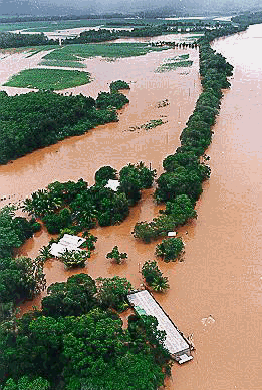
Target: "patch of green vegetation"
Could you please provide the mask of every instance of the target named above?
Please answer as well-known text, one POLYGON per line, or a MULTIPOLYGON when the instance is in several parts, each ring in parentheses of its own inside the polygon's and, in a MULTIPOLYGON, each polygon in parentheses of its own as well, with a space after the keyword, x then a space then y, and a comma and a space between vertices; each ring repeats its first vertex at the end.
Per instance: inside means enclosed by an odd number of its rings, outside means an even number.
POLYGON ((189 59, 189 54, 183 54, 178 57, 181 59, 189 59))
MULTIPOLYGON (((28 50, 29 54, 28 53, 27 58, 31 57, 43 51, 49 50, 53 50, 53 49, 57 48, 57 45, 44 45, 39 47, 39 46, 31 48, 20 48, 24 50, 22 51, 28 50)), ((6 49, 9 50, 11 49, 6 49)))
POLYGON ((76 70, 47 69, 34 69, 30 69, 24 70, 17 74, 11 77, 11 79, 4 85, 8 86, 25 88, 48 89, 60 90, 81 85, 85 84, 90 82, 90 73, 76 70))
MULTIPOLYGON (((53 32, 58 30, 58 31, 66 29, 71 29, 85 27, 94 27, 99 26, 105 24, 105 20, 101 19, 87 19, 85 20, 75 20, 61 21, 51 22, 53 23, 47 22, 34 22, 26 23, 26 27, 23 28, 25 28, 31 32, 53 32)), ((21 23, 22 25, 25 23, 21 23)))
POLYGON ((147 130, 152 129, 150 128, 154 128, 165 123, 163 121, 162 119, 158 119, 156 120, 151 120, 145 124, 144 124, 140 127, 143 128, 147 130))
POLYGON ((146 123, 141 125, 142 126, 131 126, 127 129, 130 131, 134 131, 142 129, 144 129, 148 130, 168 122, 164 122, 162 119, 158 119, 156 120, 150 120, 150 121, 146 123))
POLYGON ((160 66, 154 71, 158 73, 167 72, 176 69, 180 67, 187 67, 192 66, 193 62, 192 60, 183 60, 181 61, 167 62, 160 65, 160 66))
POLYGON ((123 89, 130 89, 130 88, 127 82, 126 82, 122 80, 116 80, 118 81, 111 82, 109 87, 110 89, 111 94, 113 92, 118 92, 118 90, 123 89))
POLYGON ((80 44, 70 45, 60 48, 60 47, 49 53, 44 57, 45 59, 60 60, 72 60, 70 61, 82 60, 78 57, 87 58, 97 56, 101 56, 105 58, 123 58, 127 57, 144 55, 151 51, 160 51, 170 49, 167 47, 152 47, 146 43, 113 43, 109 44, 80 44))
POLYGON ((77 61, 65 60, 44 60, 40 62, 39 65, 48 66, 64 67, 75 68, 84 68, 87 66, 81 62, 77 61))

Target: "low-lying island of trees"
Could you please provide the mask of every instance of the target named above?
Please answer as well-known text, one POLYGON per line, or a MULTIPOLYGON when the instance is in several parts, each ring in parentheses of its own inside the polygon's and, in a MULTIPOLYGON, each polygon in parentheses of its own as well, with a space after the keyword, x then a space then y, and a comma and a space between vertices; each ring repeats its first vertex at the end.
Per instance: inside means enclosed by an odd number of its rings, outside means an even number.
POLYGON ((124 104, 128 103, 128 98, 113 88, 113 92, 100 92, 95 101, 95 99, 81 95, 73 96, 66 96, 46 90, 13 96, 8 96, 6 92, 0 92, 0 124, 1 128, 0 139, 0 164, 7 163, 10 159, 15 159, 39 148, 53 144, 70 136, 83 134, 98 125, 118 120, 116 109, 120 109, 124 104))

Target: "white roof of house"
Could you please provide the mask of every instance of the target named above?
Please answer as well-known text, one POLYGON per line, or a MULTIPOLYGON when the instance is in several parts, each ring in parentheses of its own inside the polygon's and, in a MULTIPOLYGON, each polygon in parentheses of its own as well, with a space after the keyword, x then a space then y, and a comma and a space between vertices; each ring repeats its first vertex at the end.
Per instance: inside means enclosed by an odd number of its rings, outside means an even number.
POLYGON ((59 257, 65 252, 66 248, 65 246, 58 243, 53 243, 51 246, 50 251, 51 255, 55 257, 59 257))
POLYGON ((156 317, 158 321, 158 329, 166 331, 165 347, 169 350, 170 354, 176 354, 184 351, 189 349, 190 347, 186 340, 180 333, 176 327, 160 306, 152 296, 147 290, 143 290, 138 292, 127 295, 128 301, 136 307, 137 306, 145 311, 146 315, 150 315, 156 317))
POLYGON ((82 238, 77 236, 67 234, 63 234, 65 235, 59 240, 59 243, 66 246, 71 245, 78 247, 84 242, 85 242, 85 239, 82 238))
POLYGON ((168 237, 175 237, 177 233, 175 232, 168 232, 168 237))
POLYGON ((113 190, 113 191, 117 191, 117 187, 118 188, 120 184, 119 180, 115 180, 109 179, 106 185, 104 186, 107 188, 109 188, 113 190))
POLYGON ((53 257, 60 257, 66 250, 71 251, 81 251, 81 250, 77 248, 86 240, 80 237, 67 234, 63 234, 65 235, 60 239, 58 243, 53 243, 51 246, 50 251, 53 257))

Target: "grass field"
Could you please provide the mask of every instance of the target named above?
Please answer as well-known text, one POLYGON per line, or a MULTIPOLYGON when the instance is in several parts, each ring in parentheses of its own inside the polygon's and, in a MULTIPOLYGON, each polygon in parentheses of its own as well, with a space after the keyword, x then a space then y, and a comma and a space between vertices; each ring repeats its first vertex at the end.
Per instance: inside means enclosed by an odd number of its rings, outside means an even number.
POLYGON ((136 56, 144 55, 151 51, 159 51, 169 49, 166 47, 152 47, 145 43, 111 43, 109 44, 84 44, 68 45, 64 47, 56 49, 50 53, 49 53, 43 58, 50 60, 58 60, 75 61, 80 59, 77 57, 86 58, 97 56, 101 56, 105 58, 116 58, 136 56))
POLYGON ((176 69, 180 67, 188 67, 192 66, 193 62, 194 61, 189 60, 185 60, 187 61, 181 61, 169 62, 162 64, 157 68, 155 72, 160 73, 170 71, 176 69))
POLYGON ((26 22, 4 23, 0 23, 0 32, 8 31, 23 30, 34 32, 52 32, 57 30, 72 29, 72 28, 89 27, 103 26, 112 27, 128 27, 133 26, 142 27, 148 24, 159 24, 164 23, 167 21, 156 19, 135 19, 137 18, 127 20, 123 18, 114 18, 113 20, 109 19, 85 19, 81 20, 41 21, 26 22))
POLYGON ((91 81, 89 73, 76 70, 45 69, 29 69, 21 71, 19 74, 12 76, 10 80, 3 85, 8 86, 26 88, 45 89, 49 89, 60 90, 81 85, 85 84, 91 81))
POLYGON ((39 64, 39 65, 48 66, 64 67, 75 68, 84 68, 87 66, 81 62, 77 61, 65 60, 57 60, 43 59, 39 64))

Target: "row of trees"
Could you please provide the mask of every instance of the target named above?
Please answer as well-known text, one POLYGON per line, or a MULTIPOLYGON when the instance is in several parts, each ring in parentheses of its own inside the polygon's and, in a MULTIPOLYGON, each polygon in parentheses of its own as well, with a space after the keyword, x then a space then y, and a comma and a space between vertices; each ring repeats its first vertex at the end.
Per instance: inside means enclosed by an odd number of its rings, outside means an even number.
POLYGON ((28 47, 32 46, 51 45, 58 44, 58 40, 55 41, 52 39, 49 40, 48 37, 43 34, 44 33, 38 34, 40 33, 34 34, 25 34, 17 33, 19 34, 8 32, 3 32, 1 33, 0 34, 0 45, 1 49, 9 48, 28 47))
POLYGON ((142 319, 135 316, 129 316, 127 329, 122 329, 122 322, 115 310, 122 310, 125 305, 126 294, 130 291, 130 283, 124 278, 115 277, 106 279, 100 278, 95 281, 89 276, 85 274, 79 274, 69 278, 66 282, 53 284, 48 289, 48 294, 42 301, 42 310, 27 313, 21 319, 10 322, 3 322, 0 326, 0 381, 3 385, 3 390, 20 389, 42 390, 46 389, 74 390, 89 389, 124 390, 128 389, 141 390, 156 389, 163 385, 165 373, 170 371, 169 352, 164 348, 165 332, 157 330, 157 321, 154 317, 146 316, 142 319))
POLYGON ((119 173, 119 186, 116 191, 106 187, 105 186, 109 179, 117 179, 117 171, 113 168, 109 166, 101 167, 95 174, 95 184, 90 187, 82 178, 76 182, 70 181, 63 183, 58 182, 50 183, 46 189, 37 191, 33 193, 31 199, 24 200, 23 210, 36 217, 40 217, 46 226, 49 233, 53 234, 58 233, 63 229, 71 227, 76 231, 83 231, 95 227, 97 223, 101 226, 109 226, 123 221, 127 216, 129 212, 129 207, 134 205, 141 199, 141 192, 143 188, 151 188, 156 174, 155 170, 150 169, 142 162, 136 165, 129 164, 121 169, 119 173))
MULTIPOLYGON (((212 134, 212 128, 219 111, 222 94, 222 90, 231 86, 226 77, 233 75, 233 66, 228 63, 222 55, 215 52, 210 45, 210 40, 213 39, 215 32, 209 33, 198 41, 200 56, 200 68, 201 80, 203 91, 198 100, 194 112, 190 117, 180 137, 181 145, 177 149, 175 154, 167 156, 163 162, 165 173, 161 174, 157 181, 158 185, 154 195, 158 203, 166 202, 166 208, 160 215, 151 222, 140 222, 135 227, 135 236, 146 242, 150 241, 173 230, 179 226, 184 224, 193 218, 197 217, 194 207, 202 192, 202 183, 210 177, 210 168, 202 161, 207 159, 205 155, 205 151, 211 142, 212 134)), ((229 34, 233 31, 227 26, 223 34, 222 29, 215 30, 217 35, 229 34)))
POLYGON ((245 26, 256 24, 260 24, 262 21, 262 12, 260 11, 256 11, 258 12, 246 12, 243 14, 242 14, 235 16, 232 17, 232 22, 237 23, 241 25, 247 25, 245 26))
MULTIPOLYGON (((208 31, 209 25, 203 26, 192 22, 190 26, 188 21, 186 27, 184 23, 177 22, 173 23, 169 22, 156 24, 148 24, 145 26, 133 26, 132 30, 123 29, 121 30, 112 29, 110 30, 103 28, 96 30, 90 30, 81 32, 79 37, 67 38, 62 41, 63 44, 75 44, 92 43, 110 41, 120 38, 137 37, 151 37, 163 35, 173 33, 173 34, 177 33, 204 32, 208 31)), ((230 30, 236 32, 239 30, 230 23, 225 25, 224 23, 222 24, 217 23, 217 24, 213 26, 213 31, 221 30, 225 31, 230 30)))
MULTIPOLYGON (((82 31, 79 37, 69 38, 65 38, 62 42, 65 44, 75 44, 96 43, 110 41, 123 37, 150 37, 173 33, 185 33, 204 32, 214 37, 227 35, 230 34, 245 30, 249 24, 260 23, 261 19, 261 13, 254 13, 256 14, 242 15, 232 20, 240 24, 237 26, 229 22, 230 23, 222 23, 216 22, 215 24, 205 23, 199 23, 199 21, 188 21, 184 22, 180 21, 168 21, 156 23, 145 23, 142 26, 132 25, 133 29, 131 30, 114 30, 116 29, 109 30, 102 28, 95 30, 82 31)), ((43 33, 39 34, 17 34, 9 32, 4 32, 0 34, 0 48, 23 47, 60 44, 58 40, 48 39, 43 33)), ((110 22, 109 26, 119 25, 119 22, 110 22)), ((123 26, 123 17, 120 25, 123 26)), ((124 26, 128 26, 127 22, 124 26)))
POLYGON ((34 220, 28 221, 24 218, 19 217, 15 217, 14 208, 6 207, 0 210, 0 323, 3 318, 8 317, 12 314, 13 308, 16 303, 24 299, 32 298, 36 294, 45 288, 45 280, 43 272, 43 262, 39 260, 32 260, 26 257, 13 257, 15 249, 22 245, 24 241, 32 236, 34 232, 38 230, 40 226, 34 220))
POLYGON ((2 91, 0 94, 0 124, 1 128, 0 141, 0 164, 6 163, 10 160, 24 155, 34 150, 57 142, 69 136, 83 134, 90 129, 98 125, 118 120, 116 109, 121 108, 124 104, 128 103, 128 99, 122 94, 117 92, 108 93, 102 92, 99 93, 96 100, 90 97, 85 97, 81 94, 76 96, 66 96, 49 91, 41 91, 12 96, 2 91))

